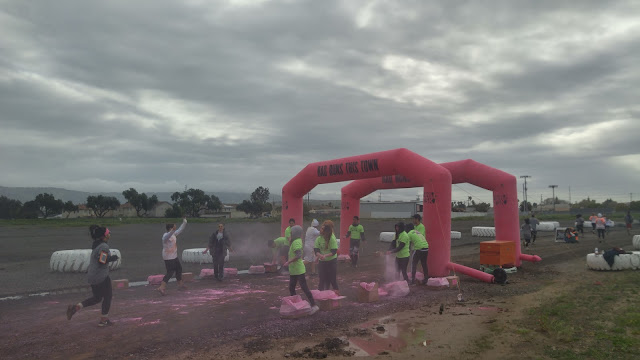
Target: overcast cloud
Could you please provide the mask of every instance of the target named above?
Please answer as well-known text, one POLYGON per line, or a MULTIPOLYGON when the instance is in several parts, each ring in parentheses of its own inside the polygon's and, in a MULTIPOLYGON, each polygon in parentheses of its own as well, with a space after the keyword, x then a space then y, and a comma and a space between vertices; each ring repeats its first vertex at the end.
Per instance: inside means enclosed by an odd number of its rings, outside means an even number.
MULTIPOLYGON (((84 191, 121 191, 133 186, 140 191, 179 191, 186 185, 208 191, 250 191, 262 185, 279 195, 284 184, 308 163, 404 147, 438 163, 472 158, 517 176, 529 174, 529 198, 551 197, 550 184, 557 184, 556 195, 576 201, 588 197, 624 201, 640 199, 640 1, 326 1, 197 1, 45 1, 0 1, 0 161, 2 186, 51 186, 84 191)), ((453 200, 463 200, 470 194, 480 201, 490 201, 491 193, 468 185, 454 187, 453 200)), ((322 185, 312 190, 312 198, 338 199, 341 184, 322 185)), ((383 192, 385 200, 415 198, 418 189, 383 192)))

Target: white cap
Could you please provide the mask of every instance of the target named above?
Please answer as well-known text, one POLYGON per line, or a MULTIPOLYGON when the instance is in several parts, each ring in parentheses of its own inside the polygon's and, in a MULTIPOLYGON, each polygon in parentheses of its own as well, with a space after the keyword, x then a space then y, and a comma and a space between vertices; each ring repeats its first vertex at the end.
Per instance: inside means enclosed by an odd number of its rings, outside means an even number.
POLYGON ((319 223, 317 219, 313 219, 311 225, 313 227, 315 227, 319 225, 319 223))
POLYGON ((602 217, 602 214, 600 213, 597 214, 598 217, 602 217))

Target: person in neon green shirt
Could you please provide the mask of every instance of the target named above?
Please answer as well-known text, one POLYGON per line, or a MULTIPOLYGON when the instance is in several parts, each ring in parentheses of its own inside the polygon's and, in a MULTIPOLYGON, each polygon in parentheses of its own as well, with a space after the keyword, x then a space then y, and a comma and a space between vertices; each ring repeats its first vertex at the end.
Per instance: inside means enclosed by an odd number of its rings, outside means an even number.
POLYGON ((426 231, 425 227, 423 223, 421 223, 422 218, 420 214, 417 214, 413 215, 413 224, 416 231, 420 233, 426 238, 426 231))
POLYGON ((407 274, 407 267, 409 262, 410 250, 409 252, 410 241, 408 236, 405 230, 405 224, 402 222, 400 222, 395 225, 395 229, 396 235, 395 240, 392 241, 390 249, 387 254, 396 254, 396 265, 399 272, 401 272, 403 277, 405 281, 409 282, 407 274))
POLYGON ((314 246, 314 251, 319 261, 318 271, 319 275, 319 291, 329 290, 330 284, 336 293, 338 293, 337 276, 337 252, 338 248, 337 241, 333 233, 334 225, 332 221, 327 220, 322 224, 321 231, 321 235, 316 238, 314 246))
POLYGON ((294 218, 290 218, 289 221, 289 225, 285 230, 285 237, 290 244, 291 241, 291 229, 295 224, 295 220, 294 218))
POLYGON ((359 255, 359 251, 361 247, 361 240, 363 244, 366 240, 363 226, 359 224, 359 216, 354 216, 352 225, 349 226, 346 238, 350 240, 350 248, 351 266, 357 268, 357 266, 359 255))
POLYGON ((406 224, 405 230, 407 233, 410 241, 410 245, 414 248, 414 252, 412 260, 411 279, 411 284, 415 284, 416 280, 416 275, 418 262, 421 263, 424 276, 423 284, 426 284, 428 277, 428 272, 427 261, 429 245, 423 235, 415 229, 413 224, 406 224))
POLYGON ((272 264, 283 264, 287 260, 289 248, 289 243, 285 237, 279 237, 273 240, 268 240, 268 247, 272 249, 272 264))
POLYGON ((291 226, 291 236, 292 240, 289 247, 288 260, 284 265, 289 267, 290 280, 289 283, 289 290, 291 297, 296 295, 295 287, 299 281, 301 288, 305 294, 311 306, 310 316, 319 310, 306 283, 305 268, 302 258, 303 252, 302 231, 303 233, 302 227, 298 225, 291 226))

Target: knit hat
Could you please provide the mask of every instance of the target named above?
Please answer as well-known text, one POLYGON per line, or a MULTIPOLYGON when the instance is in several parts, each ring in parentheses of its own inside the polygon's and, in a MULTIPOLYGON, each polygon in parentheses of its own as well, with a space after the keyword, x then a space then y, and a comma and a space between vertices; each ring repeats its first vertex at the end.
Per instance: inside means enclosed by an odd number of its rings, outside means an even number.
POLYGON ((302 228, 300 225, 296 225, 291 228, 291 237, 292 241, 296 239, 301 238, 302 234, 302 228))
POLYGON ((319 223, 317 219, 313 219, 311 225, 312 227, 316 227, 320 224, 319 223))

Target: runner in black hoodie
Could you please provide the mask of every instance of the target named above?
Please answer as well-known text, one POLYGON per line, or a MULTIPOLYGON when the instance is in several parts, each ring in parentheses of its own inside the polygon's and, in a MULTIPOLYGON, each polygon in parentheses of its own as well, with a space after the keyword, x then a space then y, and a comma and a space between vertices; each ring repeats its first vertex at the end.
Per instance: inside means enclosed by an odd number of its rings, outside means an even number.
POLYGON ((109 263, 118 260, 118 256, 110 254, 109 247, 107 243, 110 237, 110 233, 107 228, 92 224, 89 228, 91 236, 93 240, 92 248, 93 250, 90 257, 90 263, 88 269, 88 281, 92 289, 93 296, 75 305, 69 305, 67 309, 67 315, 68 321, 78 311, 84 307, 91 306, 96 304, 102 301, 102 310, 100 320, 97 326, 109 326, 114 324, 108 318, 108 313, 110 308, 112 296, 112 287, 111 280, 109 276, 109 263))

